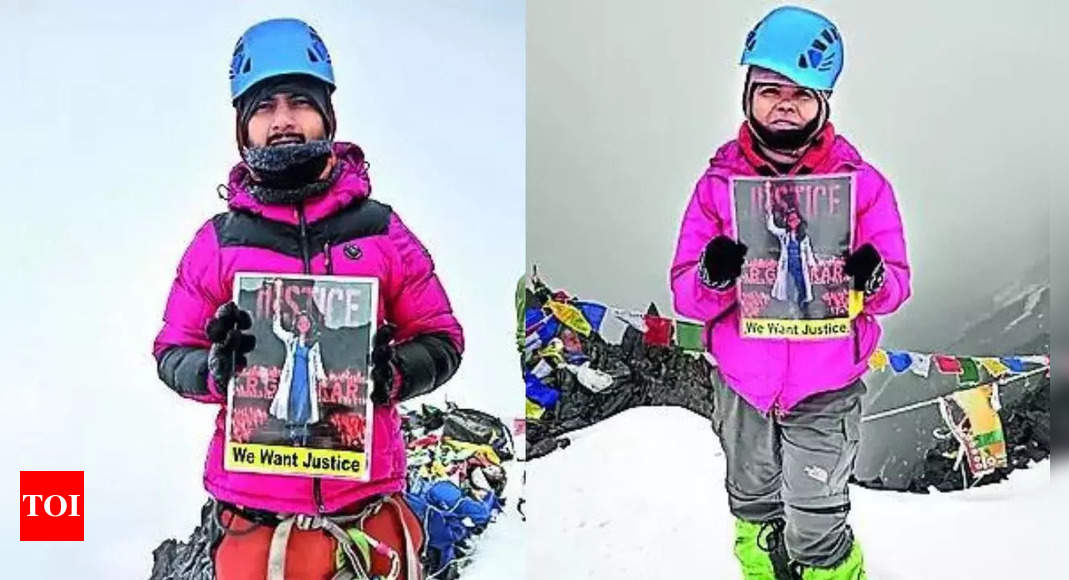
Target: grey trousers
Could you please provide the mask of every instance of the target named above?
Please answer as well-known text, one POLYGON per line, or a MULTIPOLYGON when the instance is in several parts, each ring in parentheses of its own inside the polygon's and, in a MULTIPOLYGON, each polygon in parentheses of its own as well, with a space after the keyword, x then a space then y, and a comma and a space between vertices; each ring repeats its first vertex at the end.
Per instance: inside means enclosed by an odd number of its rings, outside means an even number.
POLYGON ((765 416, 739 396, 714 372, 714 398, 713 427, 720 439, 726 458, 726 484, 731 512, 738 518, 752 522, 765 522, 777 518, 786 520, 784 537, 788 553, 793 560, 810 567, 832 567, 847 556, 853 543, 853 534, 846 520, 850 508, 847 483, 853 471, 860 439, 861 398, 867 387, 859 380, 844 389, 817 394, 804 400, 786 414, 771 413, 765 416))

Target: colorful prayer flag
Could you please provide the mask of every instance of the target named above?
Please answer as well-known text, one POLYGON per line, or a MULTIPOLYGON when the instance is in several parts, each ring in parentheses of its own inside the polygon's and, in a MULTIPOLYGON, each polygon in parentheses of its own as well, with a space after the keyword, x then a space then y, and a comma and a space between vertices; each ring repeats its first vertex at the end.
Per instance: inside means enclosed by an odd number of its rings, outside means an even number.
POLYGON ((540 379, 544 378, 550 374, 553 370, 553 368, 547 361, 543 359, 538 362, 530 371, 534 376, 540 379))
POLYGON ((618 317, 614 315, 606 315, 602 321, 601 325, 598 332, 603 340, 609 344, 621 344, 625 331, 631 327, 618 317))
POLYGON ((544 321, 548 316, 540 308, 527 308, 525 311, 525 326, 526 334, 533 332, 544 323, 544 321))
POLYGON ((618 309, 614 309, 613 312, 614 317, 618 318, 630 326, 643 333, 644 333, 648 330, 645 321, 645 315, 638 313, 625 311, 618 309))
POLYGON ((605 305, 593 302, 584 301, 575 303, 589 323, 593 331, 597 332, 601 326, 608 309, 605 305))
POLYGON ((557 335, 561 325, 559 321, 553 316, 551 315, 546 317, 543 323, 537 328, 537 334, 540 340, 543 344, 548 343, 557 335))
POLYGON ((543 343, 537 333, 533 333, 526 336, 524 350, 529 354, 535 350, 541 347, 543 343))
POLYGON ((987 372, 993 377, 998 378, 1010 372, 1009 367, 1001 362, 997 357, 986 357, 979 359, 980 363, 987 372))
POLYGON ((678 346, 684 350, 691 351, 701 351, 705 350, 703 344, 702 338, 704 327, 699 324, 676 320, 676 339, 678 346))
POLYGON ((1041 365, 1042 366, 1050 366, 1050 361, 1049 356, 1045 355, 1032 355, 1026 356, 1019 357, 1022 362, 1041 365))
POLYGON ((881 371, 887 368, 889 360, 887 352, 882 349, 878 348, 872 353, 869 359, 869 369, 872 371, 881 371))
POLYGON ((644 335, 644 342, 648 345, 665 346, 669 346, 672 340, 673 328, 672 320, 651 315, 645 315, 645 320, 647 331, 644 335))
POLYGON ((895 373, 901 373, 911 368, 913 362, 910 353, 899 351, 890 351, 888 354, 890 366, 891 366, 895 373))
POLYGON ((530 373, 527 373, 525 377, 526 387, 526 398, 537 403, 542 407, 549 408, 553 407, 559 399, 560 395, 559 391, 546 385, 539 379, 530 373))
POLYGON ((554 316, 558 319, 565 325, 584 336, 589 336, 591 330, 591 326, 579 309, 572 305, 551 300, 547 304, 554 316))
POLYGON ((944 374, 961 374, 963 371, 960 361, 955 357, 944 355, 933 355, 933 358, 939 371, 944 374))
POLYGON ((932 360, 932 356, 928 354, 915 353, 911 353, 911 358, 914 360, 910 370, 915 374, 924 378, 928 378, 930 373, 931 364, 932 360))
POLYGON ((969 357, 957 357, 963 371, 959 375, 959 384, 965 385, 978 383, 980 380, 979 369, 975 360, 969 357))
POLYGON ((1024 362, 1018 357, 1003 357, 999 360, 1004 364, 1014 373, 1020 373, 1025 372, 1024 362))
POLYGON ((525 412, 526 418, 536 420, 541 418, 545 411, 544 408, 527 398, 525 408, 525 412))

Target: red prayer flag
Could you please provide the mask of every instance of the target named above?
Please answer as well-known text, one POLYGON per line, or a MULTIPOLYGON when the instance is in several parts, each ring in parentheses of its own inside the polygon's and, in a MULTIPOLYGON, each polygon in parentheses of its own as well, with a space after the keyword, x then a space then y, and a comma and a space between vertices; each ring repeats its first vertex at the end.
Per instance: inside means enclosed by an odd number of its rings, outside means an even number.
POLYGON ((946 374, 959 374, 963 373, 963 367, 960 361, 954 357, 943 355, 934 355, 933 358, 940 372, 946 374))
POLYGON ((673 331, 674 330, 672 320, 650 315, 645 315, 644 320, 647 327, 647 331, 644 336, 644 341, 647 345, 666 346, 671 346, 673 331))

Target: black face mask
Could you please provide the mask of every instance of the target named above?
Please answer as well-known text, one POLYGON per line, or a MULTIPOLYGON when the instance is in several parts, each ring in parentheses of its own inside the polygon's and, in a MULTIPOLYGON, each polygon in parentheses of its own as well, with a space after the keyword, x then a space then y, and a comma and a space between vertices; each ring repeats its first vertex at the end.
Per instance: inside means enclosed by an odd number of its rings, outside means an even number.
POLYGON ((250 194, 259 201, 266 204, 294 204, 323 193, 331 186, 337 177, 338 167, 325 179, 318 179, 329 162, 332 150, 330 141, 315 140, 304 143, 252 148, 245 148, 242 152, 243 159, 256 176, 247 186, 250 194))
POLYGON ((749 120, 749 124, 761 142, 771 149, 781 151, 795 151, 807 144, 821 128, 822 115, 819 115, 800 128, 781 130, 773 130, 764 126, 751 115, 749 120))

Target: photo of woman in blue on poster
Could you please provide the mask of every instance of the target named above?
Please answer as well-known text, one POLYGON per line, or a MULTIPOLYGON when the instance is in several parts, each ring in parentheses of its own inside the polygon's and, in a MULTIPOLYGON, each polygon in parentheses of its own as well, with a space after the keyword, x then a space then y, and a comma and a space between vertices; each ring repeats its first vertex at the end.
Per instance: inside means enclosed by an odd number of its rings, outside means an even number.
POLYGON ((292 333, 283 327, 281 317, 282 280, 275 280, 275 301, 273 309, 273 331, 285 346, 286 357, 281 371, 278 390, 270 406, 271 415, 286 422, 287 435, 293 446, 306 446, 310 425, 319 422, 319 406, 316 385, 327 380, 318 338, 320 326, 310 311, 304 310, 295 315, 292 333))
POLYGON ((809 305, 813 300, 813 291, 810 279, 810 270, 817 263, 807 231, 807 223, 796 207, 777 206, 773 211, 770 197, 767 206, 767 230, 779 240, 780 248, 776 279, 771 292, 773 299, 780 301, 790 301, 792 308, 796 307, 803 317, 809 318, 809 305))

